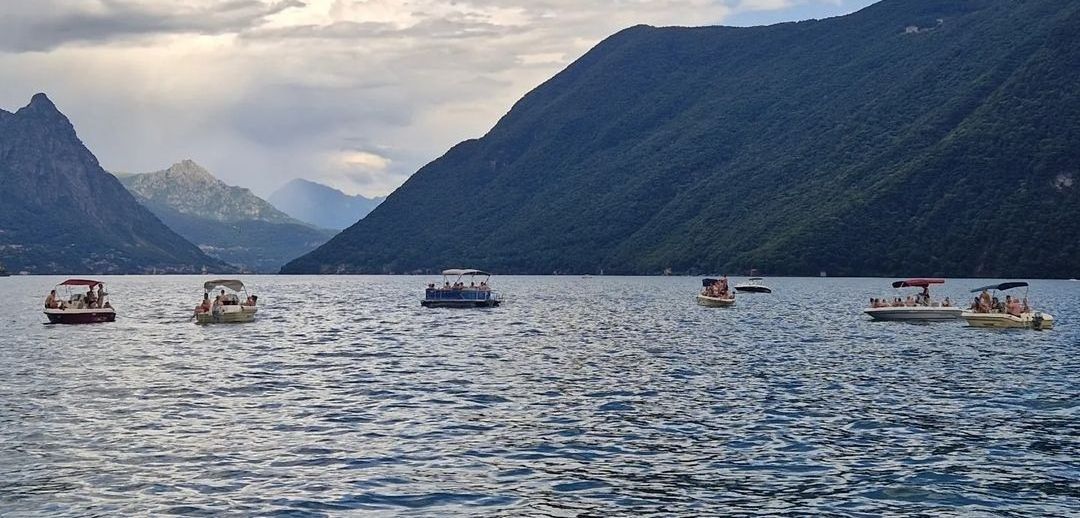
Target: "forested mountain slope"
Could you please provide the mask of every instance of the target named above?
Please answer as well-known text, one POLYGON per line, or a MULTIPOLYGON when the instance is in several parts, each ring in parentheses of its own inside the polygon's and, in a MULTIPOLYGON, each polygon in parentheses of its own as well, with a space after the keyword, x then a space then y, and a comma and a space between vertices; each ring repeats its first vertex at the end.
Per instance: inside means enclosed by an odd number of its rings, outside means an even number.
POLYGON ((465 264, 510 273, 592 272, 631 273, 743 271, 752 267, 775 274, 904 275, 1071 277, 1080 275, 1080 95, 1080 2, 1061 0, 973 0, 967 1, 887 0, 845 17, 753 28, 632 28, 613 36, 522 99, 484 138, 463 142, 413 176, 370 215, 317 250, 285 266, 284 272, 411 272, 465 264))

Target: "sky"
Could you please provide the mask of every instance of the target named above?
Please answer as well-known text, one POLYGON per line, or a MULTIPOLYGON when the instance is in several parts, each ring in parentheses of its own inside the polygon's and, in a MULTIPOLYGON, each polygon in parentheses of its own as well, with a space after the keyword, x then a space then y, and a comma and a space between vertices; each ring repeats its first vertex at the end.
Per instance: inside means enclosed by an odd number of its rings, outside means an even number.
POLYGON ((227 182, 266 196, 294 177, 326 183, 350 194, 387 195, 421 167, 461 141, 483 136, 517 100, 615 32, 640 23, 660 26, 757 25, 842 15, 863 8, 873 0, 85 0, 5 0, 0 13, 0 108, 11 112, 28 103, 34 92, 45 92, 71 120, 82 139, 107 170, 138 173, 161 170, 185 158, 193 159, 227 182))

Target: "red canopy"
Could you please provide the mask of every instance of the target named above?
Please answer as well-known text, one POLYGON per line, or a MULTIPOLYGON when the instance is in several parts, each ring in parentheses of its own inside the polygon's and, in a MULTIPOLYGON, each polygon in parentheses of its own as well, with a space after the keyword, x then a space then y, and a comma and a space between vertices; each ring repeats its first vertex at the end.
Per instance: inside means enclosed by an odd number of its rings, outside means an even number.
POLYGON ((894 288, 913 287, 927 287, 933 284, 945 284, 945 279, 933 279, 935 278, 927 279, 918 278, 916 279, 911 279, 899 281, 895 281, 892 285, 894 288))
POLYGON ((69 279, 58 285, 65 286, 87 286, 91 287, 99 285, 104 283, 95 280, 79 279, 69 279))

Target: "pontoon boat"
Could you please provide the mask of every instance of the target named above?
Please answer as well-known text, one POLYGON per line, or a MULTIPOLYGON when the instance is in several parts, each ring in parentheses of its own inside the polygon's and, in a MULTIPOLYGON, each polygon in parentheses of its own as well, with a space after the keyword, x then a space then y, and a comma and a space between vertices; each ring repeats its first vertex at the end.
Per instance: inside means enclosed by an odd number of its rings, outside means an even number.
POLYGON ((971 327, 996 328, 1026 328, 1040 330, 1052 329, 1054 322, 1053 316, 1047 313, 1035 311, 1028 306, 1027 293, 1029 284, 1025 282, 1008 282, 999 284, 986 286, 970 291, 974 293, 982 293, 972 305, 971 309, 963 312, 962 316, 971 327), (1022 301, 1007 296, 1008 302, 1001 302, 996 296, 996 292, 1008 291, 1017 288, 1025 288, 1022 301), (990 292, 994 292, 995 296, 991 296, 990 292))
POLYGON ((500 305, 501 297, 491 290, 489 282, 492 274, 483 271, 471 269, 449 269, 442 272, 443 278, 443 285, 429 284, 425 291, 425 296, 421 303, 422 307, 437 308, 456 308, 495 307, 500 305), (478 284, 477 277, 483 277, 478 284), (449 279, 454 279, 452 284, 449 279), (466 277, 469 282, 465 283, 466 277))
POLYGON ((44 312, 51 324, 84 324, 110 322, 114 322, 116 314, 108 299, 108 295, 102 282, 94 280, 80 279, 69 279, 57 285, 57 288, 62 289, 67 297, 67 302, 56 300, 56 307, 45 307, 44 312), (84 288, 88 289, 86 293, 73 292, 73 288, 84 288))

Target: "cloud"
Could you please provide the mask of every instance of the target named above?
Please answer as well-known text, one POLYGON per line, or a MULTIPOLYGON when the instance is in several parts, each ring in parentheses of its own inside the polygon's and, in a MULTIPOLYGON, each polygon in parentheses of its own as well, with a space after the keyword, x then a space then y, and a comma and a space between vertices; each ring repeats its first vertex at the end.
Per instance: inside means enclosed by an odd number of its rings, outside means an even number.
POLYGON ((18 108, 36 91, 45 91, 69 116, 84 140, 107 168, 129 171, 160 170, 182 157, 191 157, 225 180, 265 195, 296 176, 325 182, 351 193, 385 195, 422 166, 462 140, 482 136, 518 99, 612 33, 631 25, 705 25, 768 11, 775 17, 789 8, 831 15, 867 4, 871 0, 851 0, 838 7, 835 0, 453 0, 285 0, 42 0, 5 5, 0 17, 0 57, 6 80, 0 83, 0 107, 18 108), (384 160, 379 167, 340 160, 342 153, 369 153, 384 160))

